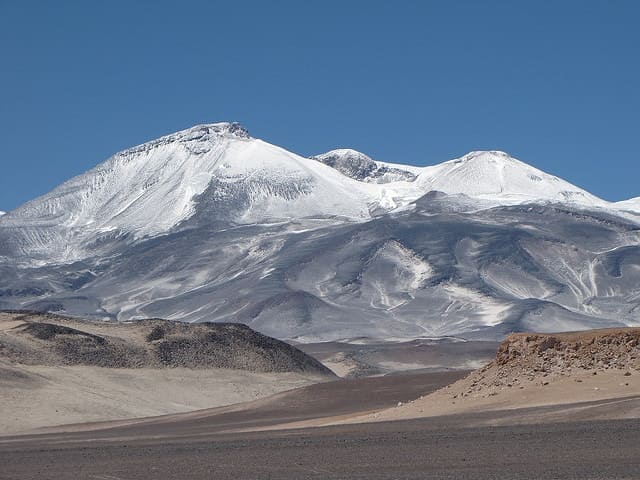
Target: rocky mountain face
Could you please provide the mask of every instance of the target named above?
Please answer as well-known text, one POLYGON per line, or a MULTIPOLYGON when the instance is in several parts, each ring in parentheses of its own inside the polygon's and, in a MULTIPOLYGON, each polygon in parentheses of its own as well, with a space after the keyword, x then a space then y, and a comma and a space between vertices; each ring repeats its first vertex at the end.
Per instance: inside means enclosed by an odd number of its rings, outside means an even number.
POLYGON ((574 369, 590 370, 629 369, 637 370, 640 366, 640 328, 622 328, 616 329, 593 330, 588 332, 579 332, 548 334, 521 333, 508 336, 500 346, 496 356, 495 363, 500 366, 508 366, 531 372, 556 372, 568 374, 574 369))
POLYGON ((371 158, 360 152, 350 149, 338 149, 320 155, 309 157, 331 167, 348 177, 360 181, 370 183, 390 183, 400 181, 406 181, 411 182, 415 180, 417 176, 409 171, 375 162, 371 158))
POLYGON ((119 153, 93 169, 0 218, 0 309, 25 308, 94 318, 128 320, 156 317, 187 321, 241 322, 273 337, 312 341, 373 337, 381 339, 406 339, 455 335, 475 339, 498 339, 515 330, 556 331, 640 324, 640 212, 631 203, 612 204, 500 152, 473 152, 461 158, 425 168, 378 162, 353 150, 339 150, 307 159, 252 137, 238 124, 201 125, 119 153))

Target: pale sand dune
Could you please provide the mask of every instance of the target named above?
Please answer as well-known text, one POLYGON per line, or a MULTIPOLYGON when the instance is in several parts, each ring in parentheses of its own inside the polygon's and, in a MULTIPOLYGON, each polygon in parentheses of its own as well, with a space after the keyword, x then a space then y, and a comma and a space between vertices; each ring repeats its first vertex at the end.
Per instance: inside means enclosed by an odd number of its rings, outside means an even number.
POLYGON ((215 407, 253 400, 291 389, 326 380, 326 377, 297 373, 260 373, 223 369, 196 369, 178 368, 156 369, 117 369, 88 366, 70 366, 60 367, 12 365, 0 362, 0 435, 21 432, 47 426, 153 416, 215 407))

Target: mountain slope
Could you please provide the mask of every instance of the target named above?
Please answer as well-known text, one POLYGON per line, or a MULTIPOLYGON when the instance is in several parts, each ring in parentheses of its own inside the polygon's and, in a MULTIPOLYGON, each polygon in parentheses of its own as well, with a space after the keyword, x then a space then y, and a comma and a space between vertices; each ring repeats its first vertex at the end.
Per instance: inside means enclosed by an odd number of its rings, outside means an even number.
POLYGON ((243 325, 237 324, 206 323, 192 324, 155 319, 147 319, 134 323, 111 323, 86 321, 48 314, 24 311, 0 312, 0 361, 28 365, 62 366, 81 365, 108 368, 220 368, 258 372, 296 372, 332 376, 332 372, 316 360, 289 344, 260 334, 243 325))
POLYGON ((456 203, 456 197, 446 197, 416 204, 414 209, 359 222, 319 226, 303 222, 243 226, 221 230, 207 224, 142 241, 106 258, 87 259, 70 265, 54 265, 25 269, 10 265, 0 266, 0 308, 28 308, 124 320, 157 317, 189 321, 239 321, 272 336, 312 342, 366 336, 387 339, 454 335, 482 339, 500 339, 506 332, 527 330, 552 331, 640 324, 640 226, 620 218, 563 207, 534 205, 499 207, 467 213, 445 209, 441 204, 456 203))

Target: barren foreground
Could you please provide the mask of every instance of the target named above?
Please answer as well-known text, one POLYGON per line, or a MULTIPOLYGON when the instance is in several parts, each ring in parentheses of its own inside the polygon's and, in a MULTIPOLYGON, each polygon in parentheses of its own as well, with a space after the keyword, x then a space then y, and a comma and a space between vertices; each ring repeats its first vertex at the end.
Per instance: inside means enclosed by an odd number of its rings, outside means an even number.
POLYGON ((30 435, 0 437, 0 478, 15 479, 145 479, 156 478, 179 479, 424 479, 526 479, 555 478, 588 480, 635 479, 640 468, 640 391, 638 384, 640 329, 620 329, 556 335, 512 335, 502 344, 494 361, 475 372, 419 373, 332 381, 311 385, 250 402, 187 413, 102 423, 65 426, 30 435))
MULTIPOLYGON (((342 380, 315 385, 255 402, 250 408, 230 407, 120 424, 80 427, 74 432, 0 438, 0 478, 13 479, 195 479, 425 479, 529 479, 552 478, 590 480, 635 479, 640 468, 640 420, 625 420, 572 422, 570 414, 561 422, 508 426, 520 417, 539 418, 564 412, 554 406, 515 410, 470 413, 400 421, 341 425, 329 427, 260 431, 254 430, 288 424, 311 416, 345 414, 388 406, 416 394, 415 384, 425 393, 455 379, 444 374, 422 374, 415 376, 396 376, 355 380, 342 380), (507 423, 502 427, 481 426, 486 423, 507 423)), ((617 408, 606 402, 580 406, 596 414, 617 408)))

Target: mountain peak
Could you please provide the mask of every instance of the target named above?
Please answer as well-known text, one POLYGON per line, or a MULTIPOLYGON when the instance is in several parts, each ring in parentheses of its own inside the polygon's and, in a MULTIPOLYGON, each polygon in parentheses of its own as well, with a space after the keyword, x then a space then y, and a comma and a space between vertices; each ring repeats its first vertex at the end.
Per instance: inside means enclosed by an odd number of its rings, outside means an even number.
POLYGON ((369 157, 362 153, 352 149, 335 149, 320 155, 312 156, 311 159, 316 160, 337 170, 344 175, 360 181, 366 181, 378 169, 378 165, 369 157))
POLYGON ((454 160, 454 162, 477 162, 500 163, 516 163, 526 165, 522 162, 514 158, 506 152, 497 150, 488 150, 486 151, 481 150, 477 151, 472 151, 463 156, 458 159, 454 160))
POLYGON ((249 139, 250 137, 247 129, 237 122, 217 122, 219 123, 199 124, 191 127, 159 138, 148 143, 156 143, 160 142, 164 143, 174 141, 187 141, 208 140, 214 137, 234 137, 244 139, 249 139))
POLYGON ((221 123, 201 124, 173 133, 125 150, 118 154, 122 156, 148 151, 165 145, 174 144, 180 144, 191 153, 198 154, 202 154, 210 151, 211 147, 221 139, 241 139, 246 140, 251 138, 246 128, 236 122, 219 122, 221 123))
POLYGON ((354 149, 348 148, 341 148, 339 149, 334 149, 322 154, 311 157, 315 159, 326 158, 343 158, 347 157, 350 158, 355 158, 366 159, 370 161, 374 161, 370 157, 365 154, 354 149))
POLYGON ((417 181, 425 190, 439 190, 451 194, 462 194, 483 199, 490 199, 501 202, 526 201, 563 202, 594 206, 603 205, 603 201, 583 190, 555 176, 548 174, 501 151, 473 151, 459 158, 448 161, 441 164, 425 168, 417 181))
POLYGON ((365 154, 355 150, 346 148, 347 149, 337 149, 318 155, 309 158, 316 160, 337 170, 344 175, 359 181, 370 183, 388 183, 398 181, 414 181, 415 175, 410 172, 378 163, 365 154))
POLYGON ((248 130, 238 122, 221 122, 217 123, 196 125, 188 129, 177 133, 188 132, 192 133, 213 134, 234 136, 240 138, 250 138, 248 130))

